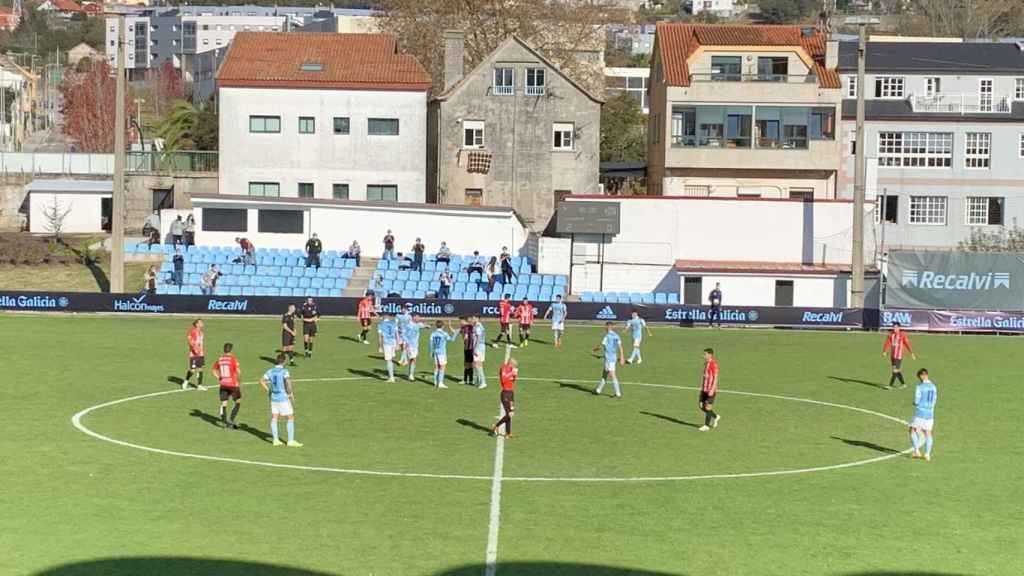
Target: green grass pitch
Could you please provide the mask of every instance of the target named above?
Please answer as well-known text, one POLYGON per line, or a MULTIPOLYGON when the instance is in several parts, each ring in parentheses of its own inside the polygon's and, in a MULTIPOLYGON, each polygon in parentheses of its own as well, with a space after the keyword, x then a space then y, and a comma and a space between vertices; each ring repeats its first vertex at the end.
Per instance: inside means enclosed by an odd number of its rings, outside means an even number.
MULTIPOLYGON (((223 430, 212 421, 217 413, 216 392, 178 392, 170 379, 184 376, 186 317, 0 316, 5 432, 0 439, 2 462, 0 575, 318 575, 485 576, 490 529, 497 526, 496 575, 844 575, 1024 575, 1023 467, 1020 339, 1011 338, 911 335, 919 361, 906 361, 907 390, 883 391, 888 369, 879 334, 656 328, 644 344, 644 364, 620 368, 624 398, 592 396, 601 361, 589 352, 602 334, 598 326, 569 326, 564 350, 553 350, 547 325, 535 328, 536 343, 513 353, 521 362, 513 440, 505 441, 497 525, 491 523, 497 441, 485 434, 498 412, 497 369, 502 352, 490 349, 487 372, 491 386, 483 392, 451 381, 444 392, 431 388, 429 358, 422 359, 417 382, 384 383, 376 347, 354 343, 355 321, 325 318, 314 358, 295 366, 298 450, 269 446, 269 403, 256 384, 245 385, 239 432, 223 430), (910 420, 914 370, 927 366, 939 389, 933 462, 927 463, 896 454, 910 447, 904 425, 875 413, 910 420), (697 432, 701 349, 714 346, 721 364, 720 427, 709 433, 697 432), (93 410, 80 423, 100 436, 169 453, 146 451, 93 438, 71 425, 74 413, 115 399, 168 392, 93 410), (338 470, 398 473, 390 476, 345 473, 338 470), (233 459, 220 462, 170 453, 233 459), (808 471, 774 476, 762 472, 808 471)), ((277 319, 210 317, 205 328, 208 365, 226 340, 235 344, 247 383, 259 378, 280 341, 277 319)), ((461 339, 451 343, 449 376, 461 377, 461 339)))

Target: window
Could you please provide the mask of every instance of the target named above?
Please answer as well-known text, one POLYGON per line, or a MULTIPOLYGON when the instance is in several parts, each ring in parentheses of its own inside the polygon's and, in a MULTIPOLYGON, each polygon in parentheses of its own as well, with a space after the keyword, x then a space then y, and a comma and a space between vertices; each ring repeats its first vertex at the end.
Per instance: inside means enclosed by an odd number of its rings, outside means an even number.
POLYGON ((647 91, 648 79, 646 76, 606 76, 606 91, 612 95, 617 95, 623 93, 629 94, 637 103, 646 114, 649 110, 649 104, 647 91))
POLYGON ((732 148, 748 148, 751 146, 752 112, 751 108, 737 107, 727 107, 725 142, 727 147, 732 148))
MULTIPOLYGON (((692 107, 673 107, 672 115, 671 134, 671 145, 676 147, 681 146, 696 146, 697 142, 696 133, 696 108, 692 107)), ((1024 134, 1021 139, 1024 140, 1024 134)))
POLYGON ((311 134, 315 133, 315 117, 300 117, 298 121, 298 129, 300 134, 311 134))
POLYGON ((990 168, 991 154, 991 133, 983 133, 967 132, 965 140, 965 168, 986 169, 990 168))
POLYGON ((1020 158, 1024 158, 1024 133, 1020 133, 1022 134, 1019 134, 1019 156, 1020 158))
POLYGON ((336 183, 332 185, 332 198, 336 200, 349 200, 349 184, 344 184, 336 183))
POLYGON ((269 197, 280 197, 280 187, 279 183, 273 182, 249 182, 248 191, 250 196, 269 197))
POLYGON ((938 96, 941 92, 941 77, 927 77, 925 80, 925 93, 926 97, 933 97, 938 96))
POLYGON ((545 94, 545 84, 546 80, 545 75, 545 69, 541 68, 528 68, 526 71, 526 95, 531 96, 540 96, 545 94))
POLYGON ((202 230, 213 232, 247 232, 247 223, 248 211, 243 209, 202 208, 202 230))
POLYGON ((397 185, 367 185, 367 201, 397 202, 397 185))
POLYGON ((875 83, 875 98, 895 98, 899 99, 904 97, 904 77, 897 77, 881 76, 876 78, 875 83))
POLYGON ((480 206, 483 204, 482 199, 483 193, 482 189, 465 189, 464 193, 465 201, 464 199, 465 205, 474 206, 480 206))
POLYGON ((260 209, 258 215, 258 232, 263 233, 273 233, 302 234, 304 230, 303 219, 303 211, 293 210, 264 210, 260 209))
POLYGON ((898 201, 899 197, 896 195, 882 195, 879 199, 875 212, 875 222, 879 223, 884 220, 887 223, 898 224, 898 201))
POLYGON ((368 121, 368 134, 372 136, 397 136, 399 133, 399 119, 390 119, 370 118, 368 121))
POLYGON ((475 149, 482 149, 485 145, 485 123, 482 121, 467 120, 463 122, 464 136, 464 140, 463 144, 464 148, 475 149))
POLYGON ((1024 100, 1024 78, 1015 78, 1015 83, 1014 100, 1024 100))
POLYGON ((813 108, 810 112, 810 121, 808 127, 810 138, 812 140, 834 140, 835 136, 835 108, 813 108))
MULTIPOLYGON (((756 113, 757 136, 756 143, 758 148, 804 149, 808 147, 809 124, 812 120, 811 109, 806 107, 758 107, 756 113)), ((821 132, 834 132, 834 110, 829 114, 829 109, 818 109, 816 137, 825 138, 835 137, 821 132)))
POLYGON ((350 119, 347 117, 333 117, 333 131, 335 135, 348 135, 350 132, 350 119))
POLYGON ((789 199, 799 199, 805 201, 813 201, 814 197, 814 188, 790 187, 789 190, 789 199))
POLYGON ((979 79, 979 112, 991 112, 993 109, 993 79, 979 79))
POLYGON ((789 307, 794 305, 794 280, 775 280, 775 306, 784 306, 789 307))
POLYGON ((711 65, 712 71, 712 80, 719 81, 740 81, 742 78, 741 74, 742 60, 742 56, 712 56, 712 61, 711 65))
POLYGON ((573 150, 574 126, 570 123, 555 123, 553 126, 553 150, 573 150))
POLYGON ((514 95, 514 70, 511 68, 496 68, 494 72, 493 94, 498 95, 514 95))
POLYGON ((298 197, 303 198, 313 198, 315 195, 315 187, 313 183, 301 182, 298 185, 298 197))
POLYGON ((923 225, 946 225, 947 196, 911 196, 910 201, 910 206, 909 223, 923 225))
POLYGON ((1004 199, 1000 197, 966 197, 965 224, 970 225, 1003 225, 1003 213, 1004 199))
POLYGON ((758 72, 757 79, 760 81, 767 81, 782 82, 786 81, 788 73, 788 57, 759 57, 757 61, 758 65, 758 72))
POLYGON ((953 138, 951 133, 911 132, 880 132, 878 146, 878 163, 880 167, 949 168, 952 164, 952 144, 953 138))
POLYGON ((847 98, 857 98, 857 75, 852 75, 847 78, 847 98))
POLYGON ((280 116, 249 116, 249 128, 251 133, 279 133, 281 129, 280 116))

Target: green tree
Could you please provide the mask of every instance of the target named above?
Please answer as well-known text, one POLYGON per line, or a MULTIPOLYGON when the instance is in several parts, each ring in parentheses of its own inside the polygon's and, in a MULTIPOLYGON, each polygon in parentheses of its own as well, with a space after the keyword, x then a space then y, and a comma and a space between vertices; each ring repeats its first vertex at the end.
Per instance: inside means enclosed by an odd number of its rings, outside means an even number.
POLYGON ((213 151, 218 150, 219 127, 218 104, 216 96, 212 96, 199 111, 193 130, 192 137, 196 150, 213 151))
POLYGON ((165 116, 156 127, 155 135, 164 139, 164 152, 170 152, 192 149, 194 145, 192 137, 197 122, 198 112, 189 102, 183 100, 175 100, 165 116))
POLYGON ((601 117, 601 162, 619 162, 642 161, 646 159, 646 118, 636 100, 629 93, 622 93, 607 100, 602 108, 601 117))
POLYGON ((761 0, 758 4, 760 8, 761 17, 764 22, 774 24, 794 23, 803 20, 811 13, 814 4, 808 0, 761 0))

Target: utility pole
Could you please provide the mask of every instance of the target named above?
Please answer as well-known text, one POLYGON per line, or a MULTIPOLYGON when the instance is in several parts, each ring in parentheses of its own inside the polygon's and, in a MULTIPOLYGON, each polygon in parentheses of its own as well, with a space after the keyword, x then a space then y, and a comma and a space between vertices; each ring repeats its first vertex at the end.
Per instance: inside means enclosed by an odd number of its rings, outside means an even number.
POLYGON ((125 67, 126 25, 124 16, 119 14, 118 24, 117 68, 114 136, 114 173, 112 195, 110 289, 112 293, 124 293, 124 236, 125 214, 125 99, 125 67))
POLYGON ((879 18, 870 16, 848 17, 845 22, 850 25, 857 25, 859 30, 857 87, 855 157, 855 176, 853 206, 851 281, 851 307, 863 309, 865 301, 864 284, 865 280, 864 257, 864 208, 866 192, 866 176, 865 123, 865 56, 867 40, 867 25, 879 24, 879 18))

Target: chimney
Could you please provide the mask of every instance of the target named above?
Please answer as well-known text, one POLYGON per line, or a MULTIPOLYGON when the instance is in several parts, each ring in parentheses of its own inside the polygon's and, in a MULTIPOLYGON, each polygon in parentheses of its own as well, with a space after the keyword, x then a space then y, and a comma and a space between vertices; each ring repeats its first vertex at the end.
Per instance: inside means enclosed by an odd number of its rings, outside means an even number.
POLYGON ((839 40, 829 38, 826 43, 825 64, 825 69, 834 69, 838 67, 839 53, 839 40))
POLYGON ((444 90, 446 91, 462 79, 464 71, 465 37, 463 32, 455 30, 444 31, 442 35, 444 41, 444 90))

